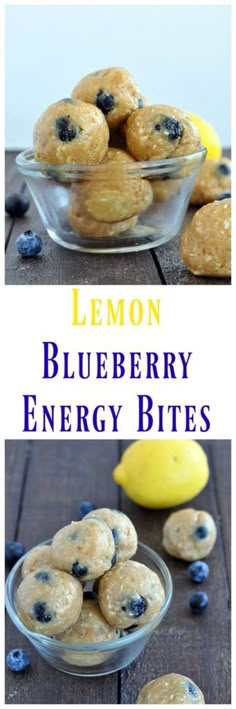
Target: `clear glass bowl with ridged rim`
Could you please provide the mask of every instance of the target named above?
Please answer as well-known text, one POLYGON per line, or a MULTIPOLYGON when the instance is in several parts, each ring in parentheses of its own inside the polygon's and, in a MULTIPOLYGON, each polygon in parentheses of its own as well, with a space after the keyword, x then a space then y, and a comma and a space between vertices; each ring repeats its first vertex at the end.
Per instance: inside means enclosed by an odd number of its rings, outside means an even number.
MULTIPOLYGON (((21 573, 22 564, 27 554, 22 557, 14 566, 7 579, 6 586, 6 608, 11 619, 17 628, 32 644, 43 658, 52 666, 66 673, 79 676, 97 676, 109 674, 127 666, 140 654, 154 630, 159 626, 169 607, 172 596, 172 580, 167 566, 158 554, 147 546, 139 542, 137 551, 134 560, 144 564, 157 573, 163 586, 165 594, 165 601, 160 611, 149 623, 114 641, 97 642, 93 644, 79 644, 65 643, 54 638, 32 632, 25 627, 17 615, 16 600, 16 592, 22 578, 21 573)), ((51 544, 49 540, 41 544, 51 544)))
POLYGON ((24 176, 45 228, 51 238, 59 245, 79 252, 106 253, 138 251, 158 246, 170 240, 180 231, 197 174, 206 156, 206 149, 201 146, 198 152, 182 157, 155 161, 101 164, 97 165, 69 165, 49 164, 36 161, 32 150, 27 150, 19 154, 16 159, 18 169, 24 176), (85 186, 91 191, 96 191, 96 197, 99 207, 92 210, 93 218, 85 206, 85 186), (149 182, 148 191, 146 184, 147 199, 142 199, 142 212, 137 213, 141 203, 138 195, 136 201, 137 178, 149 182), (105 204, 101 219, 100 208, 103 198, 115 207, 109 214, 105 204), (130 227, 123 230, 128 220, 130 227))

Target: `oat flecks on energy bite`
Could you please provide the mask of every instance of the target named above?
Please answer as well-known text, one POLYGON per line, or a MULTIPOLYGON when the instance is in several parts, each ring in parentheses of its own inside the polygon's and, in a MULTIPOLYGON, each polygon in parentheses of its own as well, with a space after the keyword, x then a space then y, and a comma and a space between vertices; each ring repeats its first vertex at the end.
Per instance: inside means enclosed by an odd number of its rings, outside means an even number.
POLYGON ((23 578, 29 573, 36 570, 36 569, 48 566, 52 566, 51 551, 51 545, 41 545, 35 547, 30 550, 25 559, 22 566, 22 576, 23 578))
POLYGON ((136 83, 129 71, 123 68, 117 67, 112 67, 96 71, 82 78, 73 89, 72 96, 81 100, 97 106, 103 113, 111 130, 113 130, 117 128, 125 121, 132 111, 142 107, 144 100, 136 83))
POLYGON ((58 640, 69 643, 95 643, 103 641, 114 640, 118 639, 120 634, 114 627, 111 627, 102 614, 98 604, 98 600, 94 599, 95 600, 84 600, 83 603, 82 611, 77 622, 63 633, 58 636, 58 640))
POLYGON ((189 678, 183 675, 172 673, 159 677, 146 684, 140 691, 136 703, 141 704, 205 704, 204 697, 199 687, 189 678))
POLYGON ((81 612, 83 596, 82 587, 79 581, 63 571, 46 567, 41 568, 27 574, 18 588, 16 596, 17 611, 20 619, 25 626, 32 631, 46 635, 56 635, 64 631, 69 627, 76 622, 81 612))
POLYGON ((212 202, 204 206, 196 212, 190 224, 188 224, 182 235, 180 247, 182 259, 189 270, 196 275, 202 275, 218 277, 225 277, 230 276, 231 272, 231 199, 224 199, 224 200, 212 202))
POLYGON ((144 565, 134 561, 129 560, 122 562, 117 562, 114 568, 102 577, 99 582, 99 603, 102 613, 110 624, 115 627, 124 629, 134 625, 143 626, 155 617, 160 611, 164 603, 165 597, 164 590, 157 574, 144 565))
POLYGON ((201 167, 195 183, 191 197, 190 203, 196 205, 204 205, 214 201, 223 193, 230 193, 231 189, 231 161, 227 158, 222 158, 219 160, 208 159, 201 167))
POLYGON ((53 538, 51 547, 53 563, 55 567, 62 569, 70 573, 76 578, 85 581, 96 579, 110 569, 115 561, 115 546, 113 536, 111 531, 107 524, 101 519, 97 518, 85 518, 79 522, 74 522, 59 530, 53 538))
POLYGON ((117 561, 123 561, 131 558, 136 553, 138 541, 137 533, 134 526, 129 518, 123 513, 117 510, 113 510, 106 508, 102 508, 88 514, 86 518, 88 518, 92 515, 96 515, 105 521, 111 529, 113 535, 117 557, 117 561))
POLYGON ((34 145, 35 159, 45 162, 58 164, 95 164, 102 161, 107 151, 109 138, 109 132, 107 124, 103 114, 97 107, 84 102, 71 99, 69 104, 67 99, 62 100, 50 105, 39 118, 35 126, 33 140, 34 145))
POLYGON ((192 561, 202 559, 210 554, 216 541, 217 533, 215 522, 210 514, 204 511, 199 511, 189 508, 185 508, 171 514, 167 519, 163 528, 163 547, 173 557, 182 559, 186 561, 192 561))
POLYGON ((198 151, 200 144, 199 131, 185 112, 170 106, 162 105, 146 106, 131 114, 126 123, 125 128, 127 147, 129 151, 137 160, 166 159, 172 157, 181 157, 198 151))

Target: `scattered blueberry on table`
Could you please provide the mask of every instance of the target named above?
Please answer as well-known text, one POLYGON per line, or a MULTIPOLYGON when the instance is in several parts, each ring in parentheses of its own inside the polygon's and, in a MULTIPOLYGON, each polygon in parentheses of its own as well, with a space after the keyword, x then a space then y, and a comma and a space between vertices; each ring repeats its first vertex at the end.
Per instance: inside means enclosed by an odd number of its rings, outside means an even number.
POLYGON ((12 568, 17 561, 25 554, 25 547, 20 542, 12 541, 11 542, 7 542, 5 545, 5 560, 9 567, 12 568))
POLYGON ((5 199, 5 211, 9 216, 14 217, 23 217, 27 211, 29 207, 30 203, 28 198, 22 194, 14 193, 10 195, 7 195, 5 199))
POLYGON ((209 568, 207 563, 203 561, 193 561, 188 568, 188 574, 191 579, 194 583, 201 583, 205 581, 208 577, 209 573, 209 568))
POLYGON ((16 672, 21 672, 26 670, 26 669, 30 664, 30 658, 27 652, 24 650, 20 648, 16 648, 8 652, 6 660, 7 664, 7 666, 11 671, 16 672))
POLYGON ((41 237, 31 230, 27 230, 18 236, 16 240, 16 246, 18 251, 21 256, 26 257, 32 257, 36 256, 41 252, 42 248, 42 241, 41 237))
POLYGON ((89 501, 82 501, 79 506, 79 514, 81 518, 82 518, 90 512, 96 509, 97 509, 96 505, 94 504, 89 501))
POLYGON ((189 603, 191 609, 194 614, 199 614, 203 612, 206 608, 208 605, 208 596, 206 593, 202 592, 198 591, 200 592, 195 592, 191 597, 189 603))

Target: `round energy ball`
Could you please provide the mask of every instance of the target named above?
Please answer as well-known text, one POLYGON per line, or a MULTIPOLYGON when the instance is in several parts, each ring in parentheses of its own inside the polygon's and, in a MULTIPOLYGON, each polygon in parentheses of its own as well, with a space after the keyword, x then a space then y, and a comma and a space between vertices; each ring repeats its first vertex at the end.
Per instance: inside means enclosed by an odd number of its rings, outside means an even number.
POLYGON ((140 691, 136 703, 141 704, 205 704, 204 697, 199 687, 189 678, 179 674, 171 673, 159 677, 146 684, 140 691))
POLYGON ((30 550, 25 559, 22 566, 22 577, 24 578, 27 574, 36 570, 40 568, 48 566, 50 567, 52 566, 51 551, 51 545, 41 545, 35 547, 30 550))
POLYGON ((53 538, 51 548, 53 563, 55 567, 68 572, 73 576, 83 581, 93 580, 99 577, 112 567, 116 560, 115 547, 113 536, 111 531, 107 524, 101 519, 97 518, 89 518, 78 522, 74 522, 59 530, 53 538))
POLYGON ((193 274, 198 275, 220 277, 225 277, 230 276, 231 272, 231 199, 225 199, 207 204, 196 212, 190 224, 187 225, 182 235, 180 247, 181 255, 184 262, 187 267, 193 274))
POLYGON ((81 612, 83 596, 82 586, 78 580, 73 578, 68 574, 59 570, 46 567, 27 574, 17 589, 16 600, 18 614, 20 619, 25 626, 32 631, 46 635, 56 635, 64 631, 76 622, 81 612))
POLYGON ((210 554, 216 541, 217 533, 215 522, 210 514, 204 511, 199 511, 189 508, 185 508, 171 514, 167 519, 163 528, 163 548, 173 557, 182 559, 186 561, 192 561, 204 558, 210 554))
POLYGON ((125 128, 127 147, 130 153, 139 161, 146 160, 159 160, 173 157, 181 157, 196 152, 199 148, 200 142, 198 130, 185 112, 170 106, 162 105, 153 105, 144 107, 137 111, 137 110, 130 115, 126 123, 125 128))
POLYGON ((49 106, 40 117, 35 125, 33 139, 35 159, 43 162, 65 164, 96 164, 103 160, 108 147, 109 136, 109 132, 107 124, 103 114, 97 107, 81 101, 70 98, 68 99, 63 99, 49 106))
POLYGON ((100 608, 108 623, 117 628, 127 628, 134 625, 141 626, 149 622, 155 615, 159 613, 164 602, 165 598, 164 590, 157 574, 144 565, 133 561, 128 560, 123 562, 118 562, 115 567, 100 579, 98 592, 100 608))
POLYGON ((107 523, 111 530, 114 538, 117 561, 124 561, 131 558, 136 553, 138 541, 137 533, 134 526, 129 518, 124 513, 117 510, 113 510, 106 508, 102 508, 87 514, 85 519, 90 517, 93 515, 102 519, 107 523))
POLYGON ((191 197, 190 204, 197 205, 204 205, 214 201, 223 193, 230 193, 231 189, 231 161, 227 158, 221 158, 220 160, 210 159, 205 162, 201 167, 194 185, 191 197))
POLYGON ((137 215, 128 219, 117 222, 109 223, 98 221, 83 212, 83 200, 81 197, 80 187, 75 185, 71 189, 71 198, 69 207, 67 213, 67 218, 69 223, 73 230, 79 233, 82 237, 84 236, 101 238, 114 236, 134 227, 137 221, 137 215))
POLYGON ((58 636, 58 640, 68 643, 95 643, 103 641, 114 640, 118 639, 120 634, 115 628, 110 626, 102 614, 97 600, 84 600, 81 613, 76 623, 58 636))
POLYGON ((82 78, 73 89, 72 94, 73 97, 97 106, 103 113, 106 119, 110 129, 114 130, 122 124, 133 111, 143 106, 143 98, 137 85, 129 71, 123 68, 115 67, 108 68, 96 71, 82 78))

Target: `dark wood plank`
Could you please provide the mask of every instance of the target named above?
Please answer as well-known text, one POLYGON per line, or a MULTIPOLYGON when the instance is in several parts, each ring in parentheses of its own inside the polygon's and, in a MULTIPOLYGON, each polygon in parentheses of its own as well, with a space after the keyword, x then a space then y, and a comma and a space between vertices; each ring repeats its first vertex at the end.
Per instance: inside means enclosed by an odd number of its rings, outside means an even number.
POLYGON ((228 576, 230 585, 231 579, 231 475, 228 474, 231 468, 231 441, 225 441, 218 440, 211 446, 210 455, 210 460, 212 469, 214 472, 214 480, 219 517, 219 522, 221 530, 221 534, 228 576))
POLYGON ((21 496, 27 471, 31 444, 26 441, 6 441, 5 447, 6 469, 5 496, 6 513, 5 528, 6 541, 10 541, 17 540, 17 533, 18 519, 21 502, 21 496))
MULTIPOLYGON (((209 558, 210 576, 204 587, 209 595, 209 606, 203 617, 192 616, 188 606, 188 600, 196 586, 189 581, 186 574, 187 564, 169 557, 162 547, 161 540, 163 524, 171 510, 149 510, 139 507, 133 503, 121 492, 122 510, 129 515, 138 529, 140 539, 159 553, 166 562, 172 574, 174 585, 173 600, 169 611, 162 624, 152 636, 144 651, 134 663, 121 673, 121 704, 135 704, 138 691, 147 682, 162 674, 177 672, 190 677, 202 688, 207 703, 230 703, 230 641, 229 594, 225 557, 218 506, 215 493, 215 478, 219 476, 218 469, 212 469, 211 460, 218 455, 214 441, 206 443, 201 442, 208 455, 211 471, 210 480, 205 490, 186 506, 193 506, 197 509, 205 509, 213 515, 218 527, 218 540, 209 558)), ((230 470, 228 466, 228 452, 224 457, 224 474, 227 479, 227 491, 229 488, 230 470)))
MULTIPOLYGON (((116 441, 107 441, 103 444, 95 441, 86 442, 66 441, 33 441, 19 525, 19 538, 27 548, 52 536, 57 529, 78 517, 78 505, 81 499, 92 499, 98 507, 104 505, 118 507, 118 488, 112 480, 111 471, 116 464, 118 447, 116 441)), ((50 667, 16 630, 8 618, 6 624, 6 651, 13 647, 21 646, 29 651, 33 663, 27 675, 18 676, 7 670, 6 675, 6 703, 13 704, 37 703, 74 704, 117 703, 117 674, 101 678, 79 678, 66 675, 50 667)), ((14 492, 9 483, 7 504, 14 492)), ((7 516, 9 526, 12 507, 7 516)), ((11 443, 9 441, 8 452, 10 456, 11 443)))

